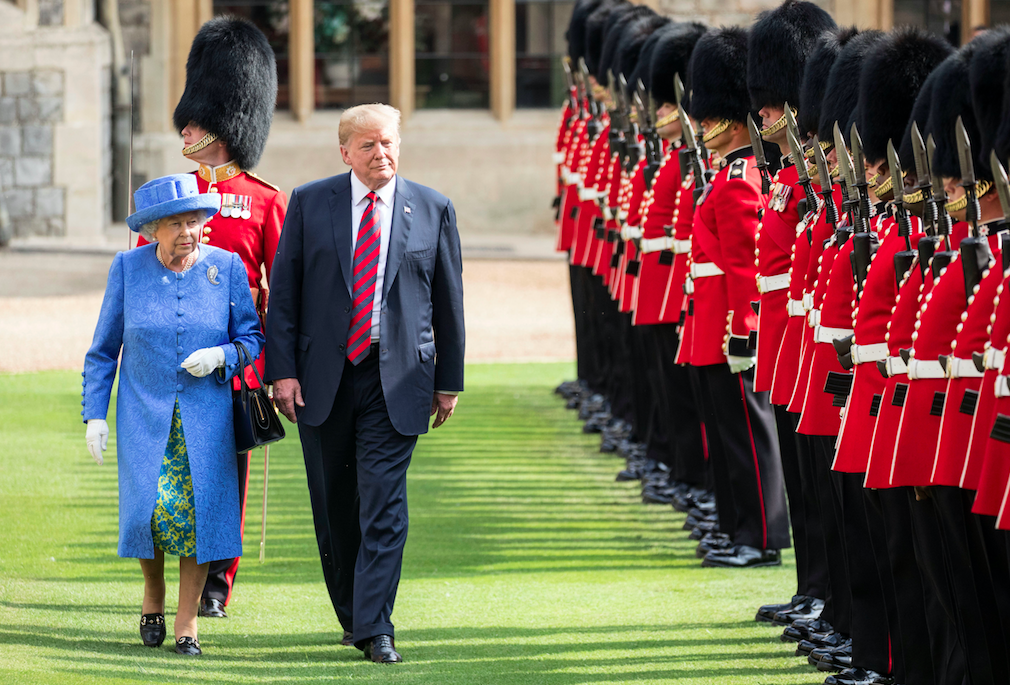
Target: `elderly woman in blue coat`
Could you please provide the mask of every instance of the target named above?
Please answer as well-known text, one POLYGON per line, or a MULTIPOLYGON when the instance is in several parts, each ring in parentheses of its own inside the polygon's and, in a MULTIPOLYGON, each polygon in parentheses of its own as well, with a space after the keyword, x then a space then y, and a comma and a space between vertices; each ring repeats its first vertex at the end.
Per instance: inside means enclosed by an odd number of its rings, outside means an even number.
POLYGON ((197 610, 210 561, 241 556, 240 516, 230 380, 239 367, 235 343, 241 342, 254 359, 264 344, 243 263, 236 254, 199 243, 202 226, 221 206, 218 194, 200 194, 193 174, 156 178, 135 191, 136 212, 126 219, 131 229, 142 233, 152 244, 115 255, 93 342, 86 356, 82 396, 88 450, 99 465, 110 434, 105 418, 121 352, 116 416, 119 493, 119 556, 139 558, 145 582, 140 631, 144 644, 157 648, 165 638, 164 553, 180 556, 179 603, 174 625, 177 653, 198 655, 197 610))

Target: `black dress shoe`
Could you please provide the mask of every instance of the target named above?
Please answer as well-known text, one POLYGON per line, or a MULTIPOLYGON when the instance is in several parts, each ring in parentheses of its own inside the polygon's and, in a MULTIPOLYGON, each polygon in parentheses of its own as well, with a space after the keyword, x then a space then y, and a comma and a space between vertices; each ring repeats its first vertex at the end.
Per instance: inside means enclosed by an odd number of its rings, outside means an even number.
POLYGON ((695 552, 697 558, 704 558, 707 554, 713 550, 723 550, 732 547, 733 543, 729 536, 723 533, 717 532, 708 532, 700 540, 695 552))
POLYGON ((200 617, 216 618, 227 618, 224 603, 217 599, 213 598, 202 598, 200 603, 199 614, 200 617))
POLYGON ((179 638, 176 642, 175 650, 178 654, 190 656, 198 656, 202 654, 199 643, 195 638, 184 636, 179 638))
POLYGON ((872 670, 860 668, 847 668, 839 673, 828 676, 824 682, 824 685, 894 685, 894 680, 892 677, 880 674, 872 670))
POLYGON ((851 666, 852 641, 850 637, 842 646, 817 648, 810 652, 808 656, 808 663, 823 671, 840 671, 851 666))
POLYGON ((777 613, 773 616, 772 621, 775 625, 787 626, 793 624, 796 620, 805 619, 818 618, 823 610, 824 604, 823 600, 811 597, 806 597, 804 601, 789 609, 784 610, 777 613))
POLYGON ((706 555, 702 563, 702 567, 739 568, 749 568, 781 565, 781 556, 779 550, 763 550, 748 546, 739 544, 725 550, 713 550, 706 555))
POLYGON ((350 631, 345 630, 341 641, 341 645, 346 646, 354 646, 353 633, 350 631))
POLYGON ((364 649, 364 658, 369 659, 376 663, 397 663, 402 662, 402 656, 396 651, 392 636, 386 635, 380 635, 371 639, 366 645, 364 649))
POLYGON ((144 645, 150 647, 155 648, 161 646, 166 637, 166 628, 163 614, 159 613, 152 613, 148 614, 143 614, 140 623, 140 633, 144 645))
POLYGON ((801 656, 805 654, 809 654, 815 650, 828 650, 841 648, 850 642, 850 638, 845 635, 835 631, 827 633, 813 633, 809 635, 807 639, 801 640, 797 646, 796 655, 801 656))
POLYGON ((771 623, 776 613, 789 610, 802 603, 806 596, 800 595, 794 595, 790 601, 786 603, 762 605, 757 611, 755 618, 756 622, 764 622, 771 623))

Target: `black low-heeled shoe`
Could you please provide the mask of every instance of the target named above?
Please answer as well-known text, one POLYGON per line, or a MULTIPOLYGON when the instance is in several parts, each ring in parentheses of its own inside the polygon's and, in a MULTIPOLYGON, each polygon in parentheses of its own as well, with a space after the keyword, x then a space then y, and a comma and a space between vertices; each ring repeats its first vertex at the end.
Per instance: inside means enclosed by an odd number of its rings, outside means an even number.
POLYGON ((190 656, 200 656, 202 653, 198 640, 187 636, 182 636, 176 642, 175 651, 179 654, 190 656))
POLYGON ((161 646, 166 637, 166 628, 163 614, 159 613, 152 613, 148 614, 143 614, 140 623, 140 632, 144 645, 149 647, 156 648, 161 646))

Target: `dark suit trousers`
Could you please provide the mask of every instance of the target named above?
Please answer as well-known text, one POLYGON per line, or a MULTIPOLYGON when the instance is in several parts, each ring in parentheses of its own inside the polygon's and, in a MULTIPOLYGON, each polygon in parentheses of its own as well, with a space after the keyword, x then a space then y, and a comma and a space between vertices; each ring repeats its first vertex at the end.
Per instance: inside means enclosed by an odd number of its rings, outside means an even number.
POLYGON ((403 548, 407 537, 408 517, 406 494, 406 472, 418 437, 399 435, 390 422, 380 382, 378 345, 373 344, 367 357, 354 367, 347 361, 330 416, 318 428, 298 423, 303 449, 316 534, 327 589, 341 626, 354 634, 355 643, 360 646, 376 635, 394 635, 391 617, 401 570, 403 548))

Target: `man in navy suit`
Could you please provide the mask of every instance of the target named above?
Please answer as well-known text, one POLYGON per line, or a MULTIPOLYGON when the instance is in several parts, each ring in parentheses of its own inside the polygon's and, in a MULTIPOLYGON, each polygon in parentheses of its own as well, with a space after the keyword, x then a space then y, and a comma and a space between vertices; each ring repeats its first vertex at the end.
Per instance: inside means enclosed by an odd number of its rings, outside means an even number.
POLYGON ((358 646, 370 660, 386 664, 403 661, 395 649, 391 619, 407 532, 406 473, 418 435, 426 432, 431 414, 436 428, 451 416, 463 384, 464 332, 461 252, 453 204, 440 193, 396 176, 399 147, 399 111, 386 105, 364 105, 346 110, 339 123, 340 154, 352 172, 308 183, 293 191, 271 276, 266 378, 274 382, 274 398, 282 414, 298 423, 324 577, 337 616, 344 629, 343 644, 358 646))

